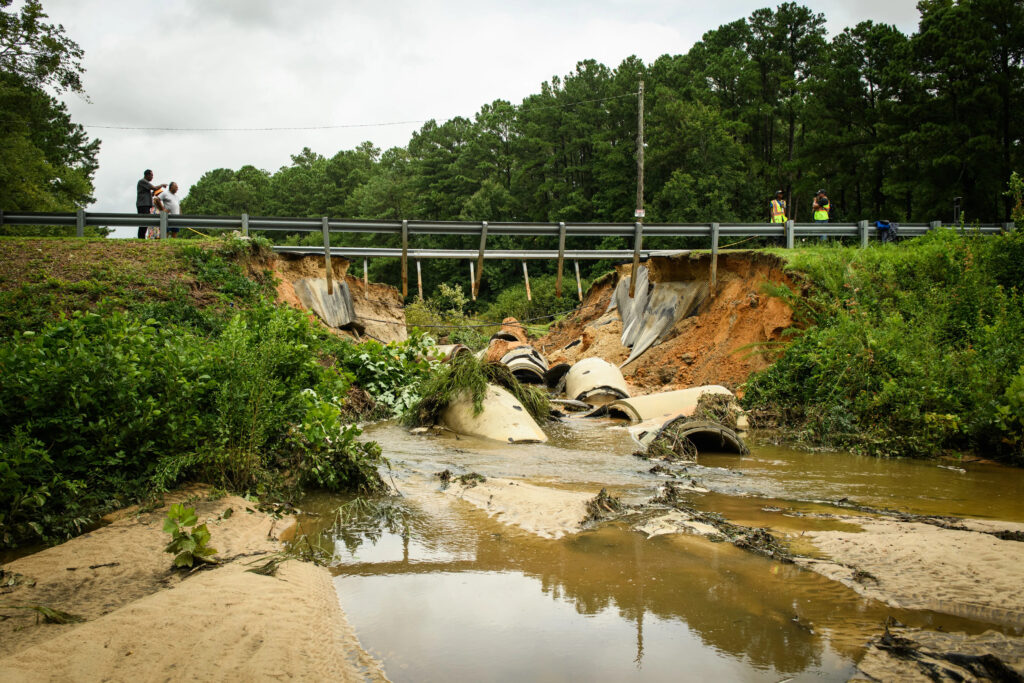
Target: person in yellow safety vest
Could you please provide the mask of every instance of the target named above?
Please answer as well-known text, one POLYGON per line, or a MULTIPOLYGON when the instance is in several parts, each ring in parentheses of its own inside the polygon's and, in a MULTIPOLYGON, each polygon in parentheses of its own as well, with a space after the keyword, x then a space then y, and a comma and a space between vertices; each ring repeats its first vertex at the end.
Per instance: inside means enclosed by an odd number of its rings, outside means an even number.
POLYGON ((830 203, 824 189, 820 189, 817 194, 812 205, 814 222, 828 222, 830 214, 830 203))
POLYGON ((783 198, 784 194, 782 190, 778 190, 775 196, 775 198, 770 201, 770 223, 785 223, 787 207, 786 202, 783 198))

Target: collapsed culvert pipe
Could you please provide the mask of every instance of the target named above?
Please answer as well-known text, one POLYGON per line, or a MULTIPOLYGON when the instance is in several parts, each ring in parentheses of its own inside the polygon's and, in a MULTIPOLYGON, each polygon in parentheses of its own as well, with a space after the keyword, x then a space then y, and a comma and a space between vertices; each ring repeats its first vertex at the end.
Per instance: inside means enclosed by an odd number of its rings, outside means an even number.
POLYGON ((565 375, 565 393, 569 399, 585 402, 594 406, 607 404, 620 399, 630 398, 629 392, 621 371, 614 365, 600 358, 593 357, 581 360, 572 366, 565 375))
POLYGON ((738 434, 730 428, 715 422, 703 420, 694 420, 688 417, 677 417, 666 422, 659 428, 647 430, 634 435, 634 439, 644 450, 648 456, 677 457, 681 459, 692 459, 697 453, 729 453, 741 455, 749 455, 749 449, 738 434))

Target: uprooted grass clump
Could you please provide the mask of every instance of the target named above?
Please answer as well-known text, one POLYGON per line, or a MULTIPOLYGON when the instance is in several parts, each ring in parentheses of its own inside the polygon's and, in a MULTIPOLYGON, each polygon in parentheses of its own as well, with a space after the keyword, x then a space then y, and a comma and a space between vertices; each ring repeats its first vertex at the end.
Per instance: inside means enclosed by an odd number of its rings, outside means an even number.
POLYGON ((616 517, 624 511, 625 507, 621 500, 609 494, 605 488, 602 488, 598 495, 586 502, 586 509, 587 513, 580 524, 596 523, 616 517))
POLYGON ((729 541, 737 547, 757 554, 784 562, 792 562, 792 554, 789 549, 764 528, 750 527, 731 523, 718 513, 701 511, 687 501, 683 494, 683 490, 673 483, 667 482, 661 492, 650 500, 650 504, 670 507, 685 513, 690 519, 713 526, 721 535, 710 539, 718 541, 729 541))
POLYGON ((730 395, 705 393, 699 397, 696 408, 691 419, 697 421, 708 421, 716 423, 735 431, 737 427, 738 406, 735 399, 730 395))
POLYGON ((405 415, 404 421, 411 426, 426 426, 436 423, 442 411, 464 391, 468 391, 473 401, 474 414, 479 415, 483 410, 483 401, 486 395, 488 384, 496 384, 508 390, 524 407, 535 420, 543 420, 549 413, 549 400, 541 389, 520 383, 505 364, 484 362, 469 353, 457 354, 447 365, 441 367, 436 374, 426 380, 420 390, 420 399, 412 405, 405 415))
POLYGON ((639 451, 633 455, 651 459, 658 459, 671 462, 678 461, 693 462, 697 460, 698 450, 691 440, 683 434, 687 425, 681 420, 662 430, 650 444, 645 451, 639 451))

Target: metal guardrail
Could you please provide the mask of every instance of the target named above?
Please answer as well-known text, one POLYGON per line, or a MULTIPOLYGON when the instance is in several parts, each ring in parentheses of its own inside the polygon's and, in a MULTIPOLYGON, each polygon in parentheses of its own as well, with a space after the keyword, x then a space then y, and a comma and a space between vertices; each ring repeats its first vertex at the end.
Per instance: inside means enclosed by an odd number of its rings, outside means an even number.
MULTIPOLYGON (((797 223, 790 221, 783 224, 747 223, 654 224, 632 223, 539 223, 332 219, 328 217, 314 218, 233 216, 103 213, 79 211, 75 213, 0 212, 0 225, 75 226, 77 236, 83 236, 85 226, 114 227, 140 227, 159 226, 164 238, 169 228, 218 229, 238 230, 247 235, 251 231, 317 232, 323 235, 323 247, 275 247, 276 251, 287 253, 323 253, 326 262, 329 292, 333 290, 330 262, 331 255, 350 257, 401 257, 403 297, 408 294, 408 258, 421 259, 445 258, 470 260, 473 298, 479 290, 485 258, 523 260, 524 277, 528 280, 526 259, 558 259, 556 290, 560 292, 564 259, 619 259, 632 257, 634 270, 640 258, 654 255, 676 253, 669 250, 643 250, 642 237, 705 237, 711 240, 712 261, 710 283, 713 294, 716 278, 717 255, 722 238, 751 238, 760 237, 781 239, 787 248, 793 248, 797 237, 842 237, 858 239, 862 248, 880 231, 867 221, 852 223, 797 223), (459 235, 480 238, 480 250, 408 249, 409 237, 414 235, 459 235), (545 236, 559 239, 559 250, 486 250, 487 236, 545 236), (396 234, 401 236, 402 248, 331 247, 329 239, 332 233, 396 234), (565 250, 566 237, 633 237, 633 250, 565 250)), ((940 221, 928 223, 900 223, 900 237, 920 236, 942 225, 940 221)), ((994 224, 969 225, 963 229, 986 234, 999 234, 1015 229, 1014 223, 994 224)))

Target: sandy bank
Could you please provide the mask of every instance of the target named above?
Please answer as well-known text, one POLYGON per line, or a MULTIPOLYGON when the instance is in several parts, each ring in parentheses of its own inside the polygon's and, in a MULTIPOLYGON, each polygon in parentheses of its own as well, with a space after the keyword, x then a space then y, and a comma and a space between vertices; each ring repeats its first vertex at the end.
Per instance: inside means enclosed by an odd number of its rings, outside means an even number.
MULTIPOLYGON (((128 514, 111 524, 57 546, 7 564, 2 569, 19 575, 16 585, 3 587, 0 601, 0 671, 5 681, 66 680, 258 680, 289 678, 304 680, 385 680, 380 667, 361 648, 339 605, 327 570, 295 561, 284 562, 275 578, 245 572, 251 562, 281 549, 276 537, 288 524, 256 510, 244 499, 229 496, 215 501, 197 500, 189 502, 211 529, 211 544, 226 563, 210 570, 186 574, 170 571, 171 557, 162 550, 168 538, 161 529, 166 508, 143 514, 128 514), (10 609, 9 605, 39 604, 83 617, 85 623, 64 625, 37 623, 34 611, 10 609), (234 513, 224 520, 224 512, 230 508, 234 513)), ((177 498, 188 498, 202 492, 194 490, 177 498)))
POLYGON ((1024 542, 1004 540, 975 529, 1020 531, 1024 525, 988 522, 965 522, 966 530, 940 528, 929 524, 882 519, 850 517, 844 519, 862 526, 863 532, 817 531, 807 532, 806 537, 828 556, 828 560, 806 558, 798 560, 801 565, 841 582, 862 594, 896 607, 929 610, 1006 625, 1024 627, 1024 594, 1019 589, 1024 583, 1024 542))

